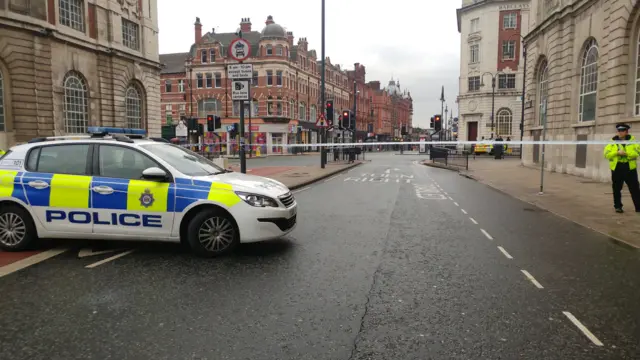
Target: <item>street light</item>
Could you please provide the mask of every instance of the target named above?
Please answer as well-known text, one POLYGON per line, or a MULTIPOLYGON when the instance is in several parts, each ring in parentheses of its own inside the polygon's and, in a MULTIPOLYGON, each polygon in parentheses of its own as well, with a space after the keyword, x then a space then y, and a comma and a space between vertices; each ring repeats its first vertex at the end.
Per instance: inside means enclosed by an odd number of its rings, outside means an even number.
POLYGON ((481 76, 481 82, 480 87, 484 87, 483 77, 487 74, 491 75, 492 97, 491 130, 491 139, 493 139, 495 124, 495 98, 496 78, 501 74, 507 75, 503 71, 499 71, 494 74, 490 72, 484 72, 481 76))
POLYGON ((190 92, 190 117, 193 117, 193 92, 192 79, 193 67, 193 63, 191 58, 190 58, 186 60, 186 68, 188 69, 189 73, 189 79, 188 84, 190 92))
MULTIPOLYGON (((521 44, 523 51, 523 78, 521 104, 521 111, 520 132, 520 141, 523 142, 524 130, 524 123, 525 103, 526 83, 527 61, 526 48, 523 35, 517 34, 512 34, 507 41, 510 41, 513 36, 519 36, 521 40, 521 44)), ((520 147, 520 159, 522 159, 523 148, 523 144, 521 142, 520 147)))

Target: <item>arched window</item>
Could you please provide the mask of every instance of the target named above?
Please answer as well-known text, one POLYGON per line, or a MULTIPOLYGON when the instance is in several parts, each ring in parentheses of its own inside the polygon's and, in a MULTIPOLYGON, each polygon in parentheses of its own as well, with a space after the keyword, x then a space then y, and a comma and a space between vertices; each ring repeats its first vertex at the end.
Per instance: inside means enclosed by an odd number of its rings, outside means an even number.
POLYGON ((127 127, 131 128, 140 129, 144 128, 143 121, 143 102, 140 90, 134 85, 130 85, 126 90, 125 96, 126 116, 126 121, 127 127))
POLYGON ((1 69, 0 72, 0 131, 5 131, 6 126, 5 117, 4 85, 4 80, 3 75, 1 69))
POLYGON ((66 75, 63 82, 64 94, 63 106, 64 124, 65 132, 71 134, 86 134, 88 125, 88 92, 85 80, 79 73, 71 71, 66 75))
POLYGON ((274 115, 273 103, 273 99, 272 96, 268 96, 267 101, 267 115, 270 116, 274 115))
POLYGON ((546 60, 544 60, 539 69, 538 76, 538 106, 539 112, 538 121, 538 125, 543 125, 546 120, 546 115, 544 106, 545 100, 549 99, 548 98, 548 64, 546 60))
POLYGON ((595 120, 597 100, 598 67, 597 63, 598 59, 598 50, 597 45, 594 39, 590 39, 586 45, 582 62, 580 82, 580 93, 579 116, 579 121, 590 121, 595 120))
POLYGON ((512 132, 512 119, 513 121, 512 112, 508 109, 500 109, 497 114, 497 135, 506 136, 511 136, 512 132))
POLYGON ((220 100, 213 98, 206 98, 198 101, 197 105, 198 111, 198 118, 206 118, 207 115, 214 115, 221 116, 223 108, 220 100))

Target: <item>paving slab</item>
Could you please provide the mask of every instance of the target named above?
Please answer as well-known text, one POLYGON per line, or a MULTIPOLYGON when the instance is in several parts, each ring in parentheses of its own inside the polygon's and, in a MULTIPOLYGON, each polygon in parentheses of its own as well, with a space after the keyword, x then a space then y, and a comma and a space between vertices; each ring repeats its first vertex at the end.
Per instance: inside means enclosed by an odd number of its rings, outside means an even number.
POLYGON ((543 192, 540 196, 540 168, 523 167, 519 159, 509 159, 497 160, 485 158, 469 160, 469 171, 460 171, 460 175, 476 180, 519 199, 537 206, 596 231, 603 233, 612 239, 640 249, 640 214, 634 212, 633 204, 627 188, 623 189, 623 202, 627 212, 623 214, 614 213, 611 184, 571 175, 545 171, 543 192))

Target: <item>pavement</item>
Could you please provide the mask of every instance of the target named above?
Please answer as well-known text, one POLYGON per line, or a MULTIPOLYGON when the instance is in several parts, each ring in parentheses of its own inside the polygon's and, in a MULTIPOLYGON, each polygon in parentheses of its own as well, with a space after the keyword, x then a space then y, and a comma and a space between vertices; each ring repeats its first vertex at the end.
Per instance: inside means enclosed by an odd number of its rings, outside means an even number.
POLYGON ((235 255, 211 260, 196 258, 176 244, 69 241, 51 245, 70 248, 61 254, 0 277, 0 359, 104 359, 332 359, 345 360, 384 359, 636 359, 640 358, 639 253, 611 242, 605 236, 451 171, 421 166, 421 156, 395 156, 389 153, 370 156, 364 164, 295 191, 299 207, 297 229, 281 240, 241 246, 235 255))
POLYGON ((461 172, 462 176, 467 176, 524 201, 607 235, 611 240, 620 241, 635 248, 640 248, 640 215, 634 212, 633 204, 627 189, 623 189, 623 202, 626 206, 627 213, 621 214, 614 213, 611 184, 598 182, 586 178, 553 172, 545 172, 543 187, 543 195, 540 195, 540 168, 523 167, 517 158, 508 158, 498 161, 483 156, 469 161, 469 170, 461 172))

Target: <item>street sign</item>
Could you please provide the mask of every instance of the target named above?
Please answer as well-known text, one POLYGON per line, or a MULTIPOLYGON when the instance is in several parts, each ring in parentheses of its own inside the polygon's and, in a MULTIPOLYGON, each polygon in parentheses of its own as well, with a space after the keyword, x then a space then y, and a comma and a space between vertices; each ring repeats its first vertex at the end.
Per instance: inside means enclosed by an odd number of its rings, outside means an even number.
POLYGON ((253 68, 252 64, 229 64, 228 67, 228 74, 229 78, 233 80, 240 79, 251 79, 253 75, 253 68))
POLYGON ((185 120, 181 120, 177 125, 175 129, 176 131, 176 137, 187 137, 188 135, 188 130, 187 126, 184 121, 185 120))
POLYGON ((316 122, 316 126, 321 127, 327 127, 328 125, 328 123, 325 118, 324 114, 320 114, 316 122))
POLYGON ((233 80, 232 83, 232 100, 243 100, 248 101, 249 99, 249 81, 247 80, 233 80))
POLYGON ((249 58, 251 51, 251 45, 246 39, 242 38, 236 38, 230 43, 229 48, 229 53, 231 57, 237 61, 243 61, 249 58))

